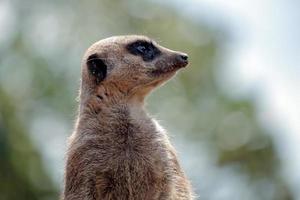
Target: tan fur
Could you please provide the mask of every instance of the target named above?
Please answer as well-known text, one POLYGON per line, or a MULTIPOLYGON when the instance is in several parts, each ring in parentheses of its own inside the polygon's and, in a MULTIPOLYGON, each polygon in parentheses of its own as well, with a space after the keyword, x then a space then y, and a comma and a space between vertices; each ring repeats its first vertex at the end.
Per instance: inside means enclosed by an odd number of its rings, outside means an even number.
POLYGON ((144 98, 150 91, 170 78, 175 74, 176 70, 183 66, 177 67, 172 60, 181 53, 161 47, 155 43, 162 53, 160 57, 150 62, 145 62, 139 57, 128 53, 124 46, 130 42, 139 39, 150 40, 144 36, 118 36, 99 41, 90 47, 83 58, 82 67, 82 75, 80 95, 80 108, 75 130, 69 139, 65 177, 65 186, 63 196, 65 200, 165 200, 185 200, 192 199, 191 188, 178 162, 175 150, 170 143, 166 132, 159 126, 157 122, 146 114, 143 107, 144 98), (108 63, 107 77, 100 83, 96 84, 87 69, 86 60, 92 53, 96 53, 108 63), (149 69, 162 68, 164 72, 158 76, 149 76, 149 69), (103 98, 98 99, 97 94, 103 98))

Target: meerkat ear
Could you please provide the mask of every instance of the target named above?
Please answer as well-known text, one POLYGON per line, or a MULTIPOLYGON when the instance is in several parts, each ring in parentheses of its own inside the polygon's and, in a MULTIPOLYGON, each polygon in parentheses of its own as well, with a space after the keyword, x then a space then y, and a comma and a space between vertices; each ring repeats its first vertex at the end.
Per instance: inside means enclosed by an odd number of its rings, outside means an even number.
POLYGON ((106 76, 107 72, 107 66, 104 61, 95 54, 93 54, 89 56, 87 60, 87 65, 89 73, 94 77, 97 84, 104 80, 106 76))

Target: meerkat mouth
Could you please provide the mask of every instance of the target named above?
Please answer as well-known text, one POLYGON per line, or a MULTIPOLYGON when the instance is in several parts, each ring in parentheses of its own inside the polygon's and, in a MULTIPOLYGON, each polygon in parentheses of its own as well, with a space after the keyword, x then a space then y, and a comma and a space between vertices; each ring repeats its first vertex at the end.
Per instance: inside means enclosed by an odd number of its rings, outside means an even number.
POLYGON ((180 69, 185 67, 187 64, 185 65, 179 65, 181 66, 175 65, 170 65, 170 66, 159 69, 156 69, 151 72, 152 74, 158 76, 156 75, 161 75, 165 74, 174 73, 180 69))
POLYGON ((150 73, 155 76, 166 74, 174 73, 180 69, 186 67, 188 64, 187 56, 183 55, 187 58, 181 59, 177 59, 176 62, 172 63, 162 64, 163 67, 160 67, 155 69, 150 73))

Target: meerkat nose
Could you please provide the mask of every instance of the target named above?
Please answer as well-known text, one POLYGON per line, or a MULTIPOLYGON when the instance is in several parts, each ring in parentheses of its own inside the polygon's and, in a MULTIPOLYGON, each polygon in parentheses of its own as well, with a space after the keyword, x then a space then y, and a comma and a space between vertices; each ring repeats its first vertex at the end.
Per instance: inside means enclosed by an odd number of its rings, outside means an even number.
POLYGON ((184 61, 188 61, 188 55, 186 54, 181 54, 180 57, 180 59, 184 61))
POLYGON ((181 53, 177 54, 176 59, 178 63, 179 66, 181 67, 185 67, 188 63, 188 55, 184 53, 179 52, 181 53))

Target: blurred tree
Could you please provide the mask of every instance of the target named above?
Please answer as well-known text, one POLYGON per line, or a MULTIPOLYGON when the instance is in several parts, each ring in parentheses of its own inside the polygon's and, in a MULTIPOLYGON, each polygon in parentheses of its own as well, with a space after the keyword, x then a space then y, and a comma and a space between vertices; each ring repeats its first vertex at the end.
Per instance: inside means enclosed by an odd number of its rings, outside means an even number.
MULTIPOLYGON (((48 109, 72 124, 70 113, 74 113, 76 106, 74 100, 78 85, 80 60, 84 50, 93 42, 112 35, 129 34, 146 34, 172 49, 187 51, 191 60, 190 67, 176 77, 172 84, 168 84, 152 95, 149 107, 151 111, 167 121, 166 125, 171 132, 185 138, 191 143, 199 144, 204 142, 209 152, 217 152, 217 165, 221 168, 225 166, 236 166, 236 173, 249 177, 246 181, 249 186, 249 191, 257 200, 264 199, 286 200, 293 199, 288 187, 283 179, 278 173, 280 165, 272 140, 258 124, 251 102, 233 100, 227 97, 217 86, 214 71, 218 69, 223 54, 221 46, 228 39, 225 30, 214 28, 200 21, 192 21, 171 8, 148 1, 95 0, 87 1, 41 1, 31 0, 25 1, 18 0, 7 3, 12 13, 11 22, 13 28, 4 46, 0 47, 0 98, 0 153, 1 157, 0 176, 0 199, 57 199, 57 187, 53 187, 41 162, 40 155, 32 145, 28 132, 32 131, 30 125, 43 109, 48 109), (264 187, 254 187, 262 182, 264 187)), ((205 194, 205 199, 213 199, 211 194, 205 194)), ((187 173, 191 176, 196 174, 195 170, 187 173)), ((198 193, 201 187, 195 184, 195 188, 198 193)), ((58 137, 56 132, 50 137, 58 137)), ((46 139, 44 145, 48 144, 46 139)), ((192 181, 197 177, 193 176, 192 181)))
POLYGON ((52 181, 48 177, 44 170, 38 151, 34 148, 28 137, 27 129, 18 118, 16 111, 15 101, 11 99, 0 87, 0 156, 0 199, 3 200, 11 200, 28 199, 35 200, 46 199, 53 199, 57 198, 57 189, 53 186, 52 181))

